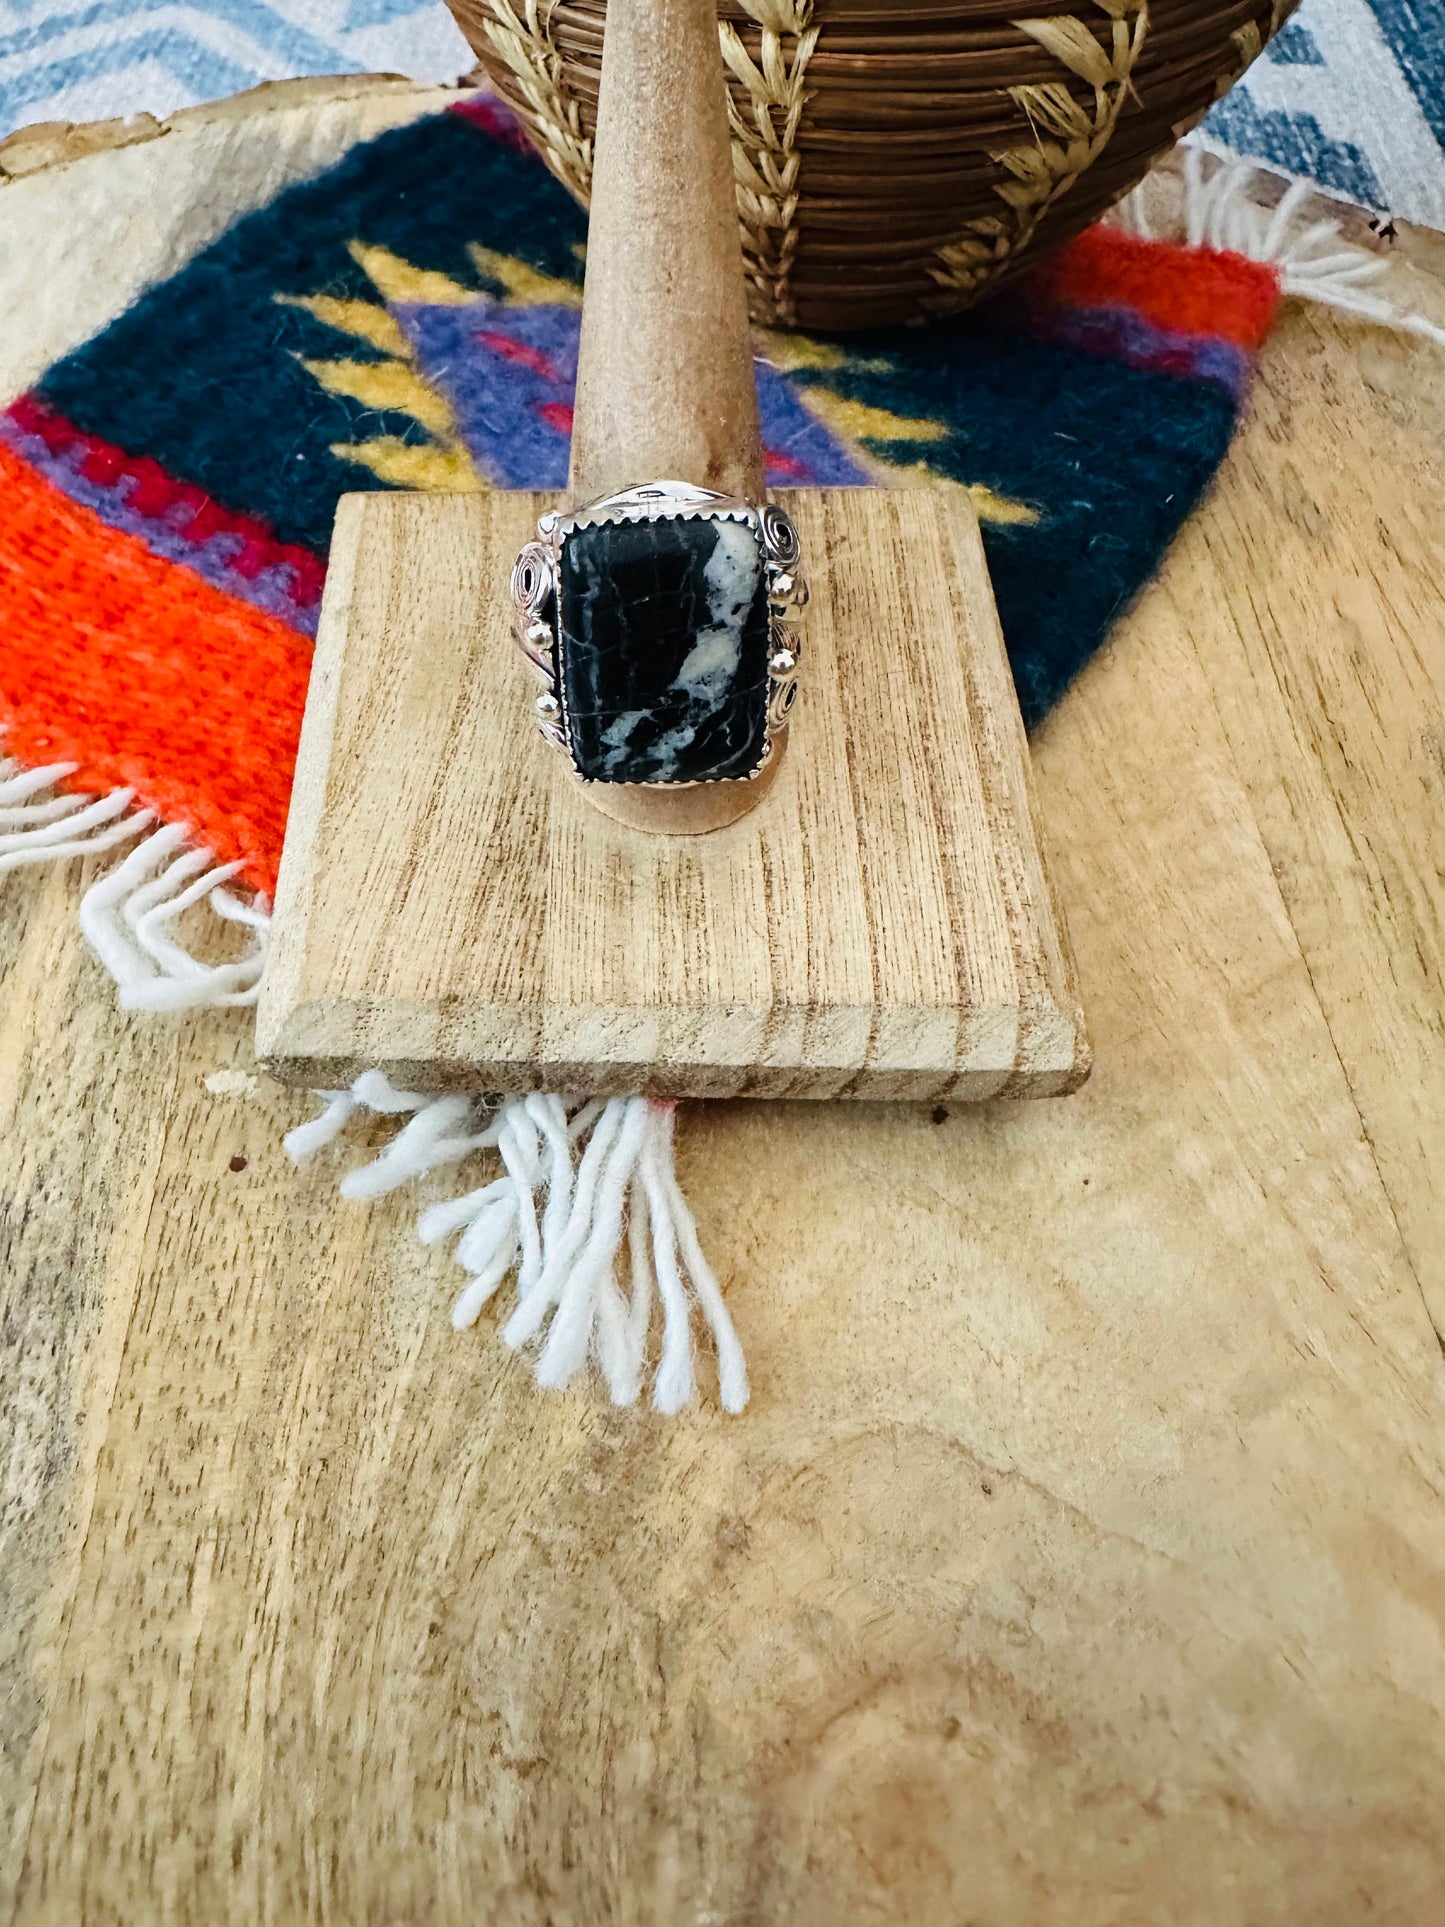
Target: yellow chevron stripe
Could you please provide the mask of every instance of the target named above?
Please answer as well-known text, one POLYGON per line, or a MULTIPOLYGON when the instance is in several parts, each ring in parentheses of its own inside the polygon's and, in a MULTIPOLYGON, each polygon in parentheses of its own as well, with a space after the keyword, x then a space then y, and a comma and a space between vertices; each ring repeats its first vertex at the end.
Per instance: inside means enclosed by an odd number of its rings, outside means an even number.
POLYGON ((329 327, 363 341, 385 353, 404 360, 410 359, 410 346, 400 327, 383 307, 366 301, 320 296, 295 296, 278 294, 273 297, 278 303, 301 308, 329 327))
POLYGON ((1040 520, 1039 512, 1026 503, 999 495, 986 485, 976 483, 962 485, 970 498, 980 521, 1005 526, 1035 526, 1040 520))
POLYGON ((933 442, 947 439, 951 431, 946 423, 924 419, 906 418, 818 387, 808 387, 801 391, 805 404, 837 433, 851 439, 902 440, 933 442))
POLYGON ((1040 521, 1039 512, 1027 503, 1000 495, 983 483, 963 484, 929 469, 924 462, 908 465, 892 464, 866 455, 862 459, 880 482, 893 486, 931 486, 947 490, 958 489, 968 496, 980 521, 1002 526, 1034 526, 1040 521))
POLYGON ((433 444, 412 445, 393 437, 382 437, 360 444, 332 444, 332 454, 367 467, 381 482, 408 489, 435 492, 481 492, 488 486, 476 471, 464 449, 459 446, 443 447, 433 444))
POLYGON ((442 305, 463 305, 477 299, 477 293, 441 272, 419 269, 386 248, 352 240, 348 251, 366 273, 387 302, 401 301, 442 305))
POLYGON ((450 408, 442 396, 409 365, 395 360, 368 362, 353 360, 317 361, 303 358, 303 365, 329 393, 348 396, 371 408, 407 413, 440 438, 455 439, 456 429, 450 408))
POLYGON ((860 356, 833 343, 782 330, 758 328, 754 330, 755 353, 779 371, 785 373, 801 370, 828 372, 846 369, 868 372, 888 372, 893 364, 885 359, 860 356))
POLYGON ((779 371, 785 373, 803 369, 818 371, 834 371, 849 365, 850 357, 834 344, 780 330, 755 330, 754 345, 756 354, 779 371))
POLYGON ((515 257, 502 254, 474 242, 468 245, 469 257, 482 276, 501 284, 510 299, 529 304, 546 304, 581 307, 582 291, 576 284, 551 277, 515 257))

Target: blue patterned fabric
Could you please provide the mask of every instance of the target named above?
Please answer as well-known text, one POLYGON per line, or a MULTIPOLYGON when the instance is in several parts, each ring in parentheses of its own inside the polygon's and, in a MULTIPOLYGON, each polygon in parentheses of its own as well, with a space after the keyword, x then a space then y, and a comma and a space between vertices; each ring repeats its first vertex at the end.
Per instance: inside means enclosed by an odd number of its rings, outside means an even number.
MULTIPOLYGON (((160 115, 270 79, 368 70, 402 72, 421 80, 452 80, 472 66, 471 54, 440 0, 114 0, 0 0, 0 135, 36 120, 105 118, 144 110, 160 115)), ((1303 6, 1236 89, 1211 113, 1202 130, 1204 142, 1315 181, 1328 191, 1401 217, 1445 227, 1445 0, 1304 0, 1303 6)))
POLYGON ((90 0, 0 0, 0 137, 27 123, 59 119, 80 121, 149 112, 161 118, 179 108, 223 97, 271 79, 370 71, 401 72, 423 81, 452 81, 474 64, 468 47, 440 0, 90 0))
POLYGON ((1445 228, 1445 4, 1440 0, 1304 0, 1301 7, 1232 92, 1212 112, 1202 127, 1206 144, 1263 161, 1286 173, 1311 179, 1332 194, 1410 220, 1445 228))

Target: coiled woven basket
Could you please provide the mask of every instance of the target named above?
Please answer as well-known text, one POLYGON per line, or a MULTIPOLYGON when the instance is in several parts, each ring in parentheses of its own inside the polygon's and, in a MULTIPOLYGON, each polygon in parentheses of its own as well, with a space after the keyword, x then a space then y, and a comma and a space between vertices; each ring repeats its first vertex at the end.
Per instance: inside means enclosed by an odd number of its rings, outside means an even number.
MULTIPOLYGON (((822 331, 858 328, 959 310, 1101 215, 1234 83, 1293 9, 1296 0, 1038 0, 1026 18, 1019 0, 719 0, 719 28, 729 77, 735 172, 754 314, 759 321, 822 331)), ((447 0, 497 90, 519 114, 552 169, 584 203, 588 194, 606 0, 447 0)))

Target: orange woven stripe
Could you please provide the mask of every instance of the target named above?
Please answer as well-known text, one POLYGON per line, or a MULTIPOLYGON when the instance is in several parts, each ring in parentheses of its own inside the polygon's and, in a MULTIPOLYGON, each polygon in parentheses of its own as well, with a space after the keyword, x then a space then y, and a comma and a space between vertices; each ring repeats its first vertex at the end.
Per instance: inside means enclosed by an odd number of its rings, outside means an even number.
POLYGON ((1179 333, 1217 337, 1249 350, 1258 350, 1268 332, 1280 299, 1278 270, 1235 253, 1147 241, 1097 225, 1083 232, 1035 271, 1035 285, 1051 300, 1079 308, 1120 304, 1132 307, 1155 327, 1179 333))
POLYGON ((155 556, 141 543, 68 500, 9 449, 0 446, 0 732, 6 752, 29 764, 74 761, 81 765, 68 787, 93 794, 128 785, 167 822, 184 823, 219 859, 243 861, 248 882, 274 892, 311 656, 311 643, 276 619, 213 588, 192 570, 155 556))

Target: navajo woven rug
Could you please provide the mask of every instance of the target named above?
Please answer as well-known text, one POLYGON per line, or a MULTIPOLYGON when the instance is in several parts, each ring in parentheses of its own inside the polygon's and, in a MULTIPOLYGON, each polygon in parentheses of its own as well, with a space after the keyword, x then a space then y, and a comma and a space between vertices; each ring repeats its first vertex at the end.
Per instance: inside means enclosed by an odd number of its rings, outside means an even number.
MULTIPOLYGON (((582 215, 485 102, 392 132, 250 217, 46 375, 0 419, 0 614, 10 643, 0 667, 0 719, 9 755, 29 764, 76 763, 71 788, 102 794, 124 784, 164 820, 180 822, 262 891, 273 887, 332 517, 340 493, 366 487, 562 486, 579 320, 582 215)), ((1153 243, 1097 228, 1003 303, 942 328, 831 344, 775 334, 757 368, 771 481, 841 485, 924 475, 968 488, 978 508, 1022 706, 1030 723, 1042 716, 1149 573, 1221 459, 1278 292, 1274 271, 1234 255, 1153 243)))

